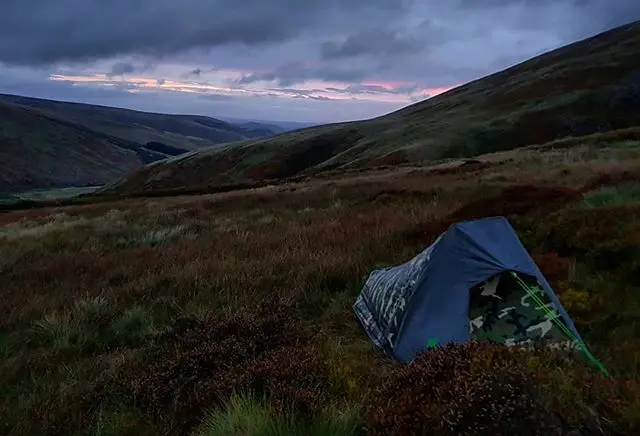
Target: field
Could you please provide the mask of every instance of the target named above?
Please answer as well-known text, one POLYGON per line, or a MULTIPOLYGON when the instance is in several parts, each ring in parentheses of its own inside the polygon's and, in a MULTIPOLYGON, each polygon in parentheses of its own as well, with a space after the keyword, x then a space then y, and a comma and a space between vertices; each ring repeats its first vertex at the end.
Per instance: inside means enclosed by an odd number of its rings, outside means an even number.
POLYGON ((434 168, 404 168, 352 173, 340 177, 208 195, 126 199, 90 204, 0 213, 0 434, 29 435, 204 435, 511 434, 640 434, 640 141, 610 134, 550 144, 536 149, 505 152, 481 157, 478 164, 434 168), (471 344, 428 352, 408 366, 394 366, 375 353, 350 308, 371 269, 408 261, 454 221, 493 215, 506 215, 546 275, 593 352, 613 375, 609 380, 588 365, 546 350, 521 351, 471 344))

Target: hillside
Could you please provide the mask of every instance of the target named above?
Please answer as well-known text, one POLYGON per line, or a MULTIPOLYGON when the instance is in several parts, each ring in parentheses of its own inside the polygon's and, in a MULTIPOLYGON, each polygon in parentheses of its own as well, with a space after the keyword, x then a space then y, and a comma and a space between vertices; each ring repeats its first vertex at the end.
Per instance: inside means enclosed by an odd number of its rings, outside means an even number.
POLYGON ((0 95, 0 193, 14 192, 22 190, 92 185, 101 185, 113 182, 148 163, 185 153, 193 148, 243 139, 273 135, 276 129, 257 123, 241 126, 202 116, 156 114, 123 109, 75 103, 70 103, 8 95, 0 95))
POLYGON ((0 435, 68 435, 211 436, 236 435, 383 436, 430 435, 627 436, 640 434, 640 138, 621 140, 628 132, 612 132, 532 150, 519 149, 500 153, 491 164, 440 171, 411 168, 218 194, 126 199, 89 204, 0 212, 0 435), (375 353, 373 345, 354 315, 353 305, 371 270, 403 264, 421 251, 453 222, 494 215, 506 216, 552 286, 594 356, 602 362, 613 378, 606 378, 589 362, 550 350, 520 350, 497 345, 474 344, 429 351, 409 365, 397 365, 375 353))
POLYGON ((101 185, 117 179, 151 161, 166 157, 168 155, 141 148, 138 144, 101 134, 72 123, 64 122, 32 110, 0 102, 0 193, 4 193, 30 189, 72 186, 101 185))
POLYGON ((443 94, 387 115, 370 120, 313 127, 258 140, 241 141, 218 148, 207 148, 181 159, 173 159, 143 168, 105 191, 128 194, 164 190, 198 189, 223 185, 316 174, 322 171, 404 164, 419 164, 457 157, 465 157, 552 141, 559 138, 585 135, 640 125, 640 22, 633 22, 539 56, 505 70, 466 84, 443 94))
POLYGON ((0 94, 0 102, 5 101, 41 111, 51 116, 80 124, 99 132, 141 144, 156 142, 183 149, 191 149, 247 139, 268 136, 284 131, 274 126, 253 123, 249 125, 236 124, 205 116, 187 115, 175 115, 146 112, 88 104, 48 100, 12 95, 0 94))

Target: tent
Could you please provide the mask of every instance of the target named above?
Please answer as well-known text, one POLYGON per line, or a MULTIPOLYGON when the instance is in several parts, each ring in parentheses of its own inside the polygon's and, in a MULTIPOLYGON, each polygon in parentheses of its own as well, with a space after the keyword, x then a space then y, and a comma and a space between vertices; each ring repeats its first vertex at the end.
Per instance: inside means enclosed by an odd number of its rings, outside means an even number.
POLYGON ((404 264, 372 271, 353 307, 358 318, 376 349, 398 362, 412 361, 416 354, 428 348, 449 343, 462 343, 472 339, 485 340, 510 346, 524 346, 543 343, 553 346, 580 347, 582 340, 572 321, 543 275, 518 238, 514 229, 505 217, 491 217, 453 224, 422 252, 404 264))

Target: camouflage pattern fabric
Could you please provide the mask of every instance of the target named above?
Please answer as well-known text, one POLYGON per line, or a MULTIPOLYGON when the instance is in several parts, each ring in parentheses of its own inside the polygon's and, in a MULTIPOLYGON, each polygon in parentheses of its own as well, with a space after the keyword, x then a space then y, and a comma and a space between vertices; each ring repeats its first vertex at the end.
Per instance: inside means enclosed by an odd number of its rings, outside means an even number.
POLYGON ((397 339, 397 335, 405 315, 408 304, 416 289, 424 272, 424 267, 429 261, 442 236, 441 234, 432 244, 412 259, 405 263, 397 266, 374 270, 369 276, 361 292, 354 305, 355 312, 370 338, 375 345, 386 353, 391 353, 397 339))
POLYGON ((472 288, 470 294, 470 305, 469 316, 471 338, 477 340, 484 340, 509 346, 522 346, 541 345, 566 348, 573 348, 573 342, 560 329, 552 317, 560 317, 557 308, 550 301, 540 286, 534 278, 523 275, 519 275, 531 291, 535 292, 539 299, 550 309, 551 315, 545 309, 540 307, 521 285, 508 271, 493 277, 487 281, 472 288))

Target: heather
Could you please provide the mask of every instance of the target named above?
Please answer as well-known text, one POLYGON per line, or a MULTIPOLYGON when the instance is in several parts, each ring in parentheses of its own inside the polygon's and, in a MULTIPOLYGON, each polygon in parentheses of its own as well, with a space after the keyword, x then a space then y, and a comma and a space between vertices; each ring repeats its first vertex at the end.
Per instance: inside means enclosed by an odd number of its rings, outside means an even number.
POLYGON ((633 434, 640 429, 640 261, 640 211, 637 148, 613 142, 514 152, 483 158, 484 165, 384 169, 220 194, 127 199, 0 213, 0 434, 62 435, 169 434, 301 434, 334 435, 379 434, 633 434), (425 352, 409 365, 394 365, 375 353, 350 308, 371 269, 398 264, 414 256, 453 222, 498 214, 508 218, 548 279, 592 350, 613 375, 609 380, 583 360, 548 350, 521 351, 473 343, 425 352))

